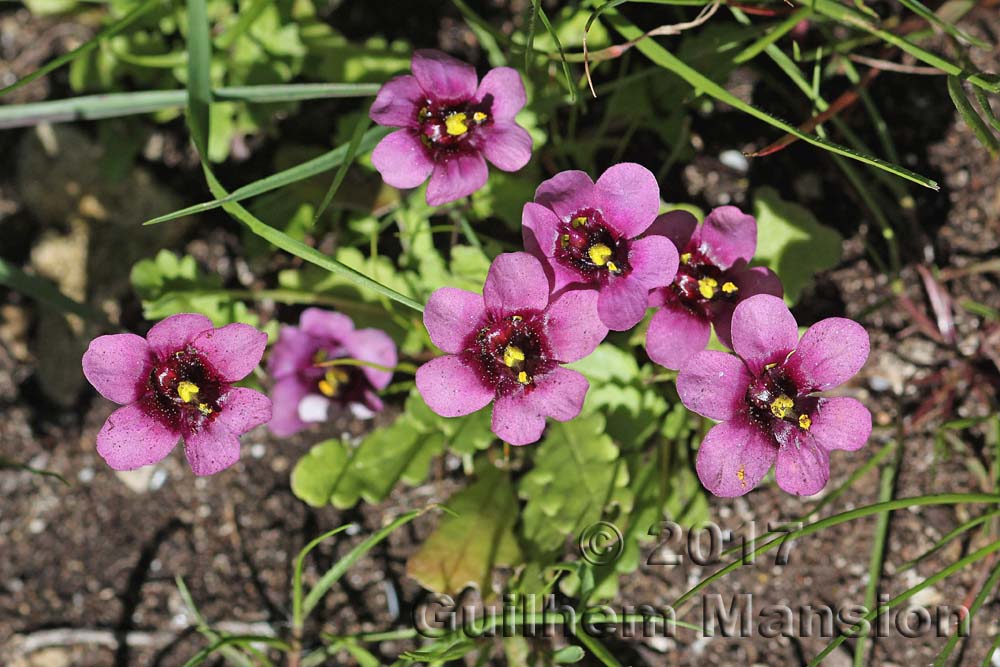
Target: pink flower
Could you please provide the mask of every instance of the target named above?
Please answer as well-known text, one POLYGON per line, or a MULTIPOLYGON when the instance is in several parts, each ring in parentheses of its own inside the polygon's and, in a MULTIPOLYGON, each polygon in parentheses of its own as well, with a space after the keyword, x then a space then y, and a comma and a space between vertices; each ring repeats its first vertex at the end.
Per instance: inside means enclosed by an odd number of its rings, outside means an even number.
POLYGON ((674 278, 678 265, 678 252, 668 238, 655 234, 644 234, 656 218, 659 207, 659 190, 654 175, 644 167, 633 163, 620 163, 606 170, 595 183, 583 171, 565 171, 542 183, 537 189, 534 202, 526 204, 523 210, 523 234, 526 249, 546 262, 553 290, 557 292, 566 287, 598 290, 598 311, 602 322, 610 329, 618 331, 628 330, 640 322, 645 314, 650 290, 668 285, 674 278))
POLYGON ((155 463, 166 457, 182 437, 188 462, 196 475, 212 475, 237 462, 240 448, 238 436, 271 419, 271 402, 265 395, 251 389, 231 386, 245 377, 258 365, 267 343, 267 335, 246 324, 235 323, 216 329, 208 318, 197 314, 176 314, 152 326, 145 339, 133 334, 104 335, 92 340, 82 360, 84 375, 103 397, 124 406, 110 415, 97 437, 97 451, 114 470, 130 470, 155 463))
POLYGON ((831 450, 857 450, 865 444, 872 430, 871 413, 857 400, 846 397, 816 397, 811 394, 837 387, 856 375, 869 355, 869 337, 862 326, 845 318, 827 318, 811 326, 799 340, 797 323, 781 298, 760 294, 744 301, 736 307, 732 319, 732 339, 736 355, 715 351, 701 351, 687 360, 677 378, 677 390, 685 407, 708 418, 721 421, 707 433, 697 453, 696 468, 702 484, 716 496, 730 497, 742 495, 754 488, 773 465, 778 486, 789 493, 809 496, 822 490, 829 478, 829 458, 831 450))
POLYGON ((403 128, 383 138, 372 153, 372 162, 387 184, 400 188, 415 188, 431 176, 425 199, 429 205, 436 206, 462 198, 480 189, 487 182, 487 168, 484 157, 501 170, 512 172, 523 168, 531 156, 532 141, 528 132, 514 122, 514 117, 526 104, 526 93, 520 76, 514 69, 502 67, 489 70, 480 83, 472 66, 437 50, 416 50, 413 55, 410 75, 396 77, 382 86, 370 111, 370 118, 380 125, 403 128))
POLYGON ((646 346, 648 354, 653 361, 669 369, 679 369, 688 357, 704 349, 709 341, 711 326, 714 325, 717 337, 727 347, 732 348, 730 324, 734 308, 741 301, 756 294, 784 295, 778 276, 767 268, 746 266, 756 251, 757 227, 755 219, 732 205, 713 209, 700 226, 692 215, 684 211, 672 211, 660 216, 651 228, 651 233, 661 234, 671 239, 680 253, 680 265, 672 284, 650 294, 649 306, 662 308, 654 316, 647 331, 646 346))
POLYGON ((369 418, 383 409, 383 404, 375 392, 385 388, 391 380, 397 361, 397 349, 391 338, 383 331, 376 329, 355 330, 352 320, 344 314, 309 307, 301 314, 298 327, 283 326, 268 361, 268 370, 276 382, 271 392, 275 413, 269 424, 270 430, 280 436, 289 436, 307 427, 310 423, 326 421, 330 405, 334 403, 348 407, 357 418, 369 418), (324 365, 327 361, 348 358, 379 365, 386 368, 375 368, 370 366, 324 365))
POLYGON ((473 413, 493 401, 492 430, 498 437, 513 445, 527 445, 541 438, 547 416, 563 422, 579 415, 589 384, 581 374, 561 366, 588 356, 608 333, 597 317, 597 293, 587 290, 566 292, 550 302, 549 284, 540 261, 524 252, 499 255, 492 263, 481 295, 454 288, 440 288, 431 295, 424 313, 424 322, 433 343, 447 353, 419 367, 416 377, 417 387, 429 407, 440 416, 455 417, 473 413))

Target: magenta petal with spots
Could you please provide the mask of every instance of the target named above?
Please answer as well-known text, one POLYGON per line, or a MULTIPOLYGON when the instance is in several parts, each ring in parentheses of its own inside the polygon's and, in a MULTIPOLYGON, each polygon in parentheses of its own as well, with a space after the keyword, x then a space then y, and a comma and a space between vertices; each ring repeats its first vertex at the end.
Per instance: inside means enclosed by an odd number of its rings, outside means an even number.
POLYGON ((498 255, 490 267, 481 298, 474 294, 451 288, 438 289, 430 298, 424 314, 425 325, 434 343, 450 354, 431 360, 417 369, 416 386, 429 407, 440 416, 453 417, 469 414, 493 402, 492 428, 495 434, 506 442, 517 445, 531 444, 541 437, 548 417, 563 421, 574 418, 581 409, 588 385, 582 375, 561 366, 584 357, 595 349, 608 332, 597 316, 597 293, 592 290, 567 291, 554 298, 550 296, 549 281, 540 261, 527 252, 498 255))
POLYGON ((244 324, 234 324, 217 329, 202 315, 178 313, 153 326, 146 339, 128 334, 99 337, 92 342, 82 361, 85 376, 105 397, 125 405, 110 415, 97 437, 97 451, 115 470, 129 470, 158 462, 168 455, 179 440, 184 439, 186 452, 196 474, 213 474, 234 463, 239 457, 239 435, 271 419, 271 402, 266 396, 250 389, 232 387, 231 382, 244 378, 260 362, 267 339, 265 334, 244 324))
POLYGON ((694 355, 683 364, 676 382, 682 404, 703 416, 723 421, 709 432, 699 450, 696 467, 703 485, 718 496, 742 495, 756 486, 774 462, 777 486, 791 493, 808 496, 819 492, 829 479, 829 455, 834 449, 855 450, 863 446, 872 431, 871 413, 858 401, 847 397, 816 397, 812 392, 844 383, 861 368, 868 356, 868 339, 861 325, 839 317, 818 321, 799 341, 797 323, 780 298, 759 294, 739 303, 733 315, 734 355, 709 350, 694 355))
POLYGON ((402 128, 383 138, 372 153, 372 162, 387 184, 400 188, 414 188, 430 178, 426 196, 429 205, 438 206, 463 198, 480 189, 488 179, 487 160, 503 171, 519 171, 531 159, 532 137, 513 120, 526 103, 525 87, 517 71, 506 67, 491 69, 479 82, 474 67, 439 51, 419 50, 414 52, 411 64, 413 74, 394 78, 381 88, 369 112, 370 117, 379 125, 402 128))
POLYGON ((758 294, 768 294, 779 297, 783 294, 780 281, 770 270, 760 267, 748 268, 747 264, 755 251, 757 230, 755 219, 730 205, 712 210, 700 226, 691 214, 677 210, 660 215, 647 231, 647 236, 655 235, 669 239, 677 249, 680 261, 675 277, 669 286, 651 292, 649 302, 650 307, 663 308, 668 314, 655 316, 647 337, 647 350, 654 361, 671 369, 679 369, 687 357, 702 349, 692 343, 693 339, 671 330, 670 326, 675 322, 689 332, 699 331, 698 340, 709 341, 706 334, 713 325, 719 341, 732 348, 732 319, 735 308, 744 300, 758 294))
POLYGON ((638 164, 622 163, 609 168, 594 184, 586 173, 579 171, 562 172, 542 183, 536 191, 535 202, 526 204, 523 210, 523 234, 526 249, 545 263, 552 291, 560 291, 566 288, 596 290, 599 294, 599 316, 606 327, 618 331, 628 330, 640 322, 645 314, 650 290, 669 286, 676 274, 678 258, 675 246, 665 236, 645 234, 655 219, 659 203, 659 191, 653 174, 638 164))
POLYGON ((275 413, 269 424, 271 431, 280 436, 291 435, 307 427, 310 422, 325 421, 331 404, 369 416, 382 410, 383 406, 376 393, 390 384, 398 358, 396 345, 386 332, 376 329, 355 329, 352 319, 343 313, 316 308, 308 308, 301 313, 298 326, 283 326, 278 340, 273 346, 268 362, 268 372, 277 380, 270 393, 275 413))
POLYGON ((669 369, 678 370, 688 358, 704 350, 710 339, 711 333, 711 326, 708 320, 691 311, 675 299, 671 299, 660 308, 651 319, 646 335, 646 352, 655 363, 669 369))

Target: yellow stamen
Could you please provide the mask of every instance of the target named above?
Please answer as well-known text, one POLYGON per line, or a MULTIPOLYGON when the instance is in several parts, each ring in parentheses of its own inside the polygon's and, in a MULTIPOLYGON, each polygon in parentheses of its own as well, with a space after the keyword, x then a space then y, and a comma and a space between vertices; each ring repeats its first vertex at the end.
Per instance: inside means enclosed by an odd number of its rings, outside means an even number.
POLYGON ((517 379, 520 384, 525 385, 530 384, 531 380, 530 376, 524 371, 519 371, 517 379))
POLYGON ((688 264, 692 258, 692 254, 688 252, 689 253, 684 253, 680 255, 680 262, 684 264, 688 264))
POLYGON ((769 370, 777 366, 777 362, 771 362, 773 363, 766 364, 765 367, 766 370, 769 370))
POLYGON ((201 413, 206 416, 210 415, 213 411, 210 406, 206 403, 199 403, 198 408, 201 413))
POLYGON ((804 430, 808 430, 811 426, 812 422, 810 417, 805 414, 799 415, 798 422, 799 426, 804 430))
POLYGON ((578 228, 585 225, 589 219, 585 216, 581 216, 573 219, 571 224, 574 228, 578 228))
POLYGON ((794 401, 783 393, 770 404, 770 410, 774 416, 780 419, 784 419, 792 410, 794 406, 794 401))
POLYGON ((519 315, 515 314, 516 315, 511 316, 511 320, 517 322, 523 321, 523 317, 519 315))
POLYGON ((513 367, 525 361, 525 356, 523 351, 519 348, 513 345, 509 345, 504 349, 503 360, 506 366, 513 367))
POLYGON ((428 107, 425 106, 420 109, 418 113, 418 119, 422 121, 429 117, 430 113, 428 107))
POLYGON ((473 113, 473 120, 478 123, 485 121, 489 117, 486 113, 479 111, 473 113))
POLYGON ((729 295, 737 293, 739 289, 732 281, 728 281, 723 284, 721 289, 725 294, 729 295))
POLYGON ((563 234, 561 237, 561 245, 563 248, 567 248, 569 244, 570 240, 570 238, 569 234, 563 234))
POLYGON ((464 112, 456 112, 448 115, 445 119, 446 131, 449 135, 456 136, 460 136, 468 132, 468 125, 466 124, 467 116, 464 112))
POLYGON ((699 292, 704 299, 712 299, 715 295, 718 283, 714 278, 708 277, 698 280, 698 286, 699 292))
POLYGON ((745 476, 745 466, 741 466, 737 472, 737 476, 742 486, 746 487, 745 476))
POLYGON ((339 368, 330 368, 325 374, 323 378, 317 383, 317 387, 323 395, 331 398, 337 395, 342 385, 348 381, 349 377, 348 373, 344 370, 339 368))
POLYGON ((186 403, 192 402, 198 394, 200 388, 195 384, 188 381, 183 381, 178 384, 177 391, 178 396, 186 403))
POLYGON ((615 263, 610 261, 607 262, 607 267, 610 272, 615 273, 619 273, 619 269, 615 263))
POLYGON ((588 251, 588 256, 593 263, 598 266, 605 266, 612 255, 612 250, 606 245, 598 243, 590 247, 588 251))

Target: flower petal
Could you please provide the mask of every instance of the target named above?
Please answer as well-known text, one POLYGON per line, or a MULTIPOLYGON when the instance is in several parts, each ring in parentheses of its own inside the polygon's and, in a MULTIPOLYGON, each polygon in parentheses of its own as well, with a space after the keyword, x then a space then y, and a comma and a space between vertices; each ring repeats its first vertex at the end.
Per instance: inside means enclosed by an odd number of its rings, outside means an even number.
POLYGON ((721 268, 728 268, 741 259, 749 261, 755 253, 757 241, 757 224, 755 219, 734 206, 721 206, 711 211, 696 234, 699 248, 721 268))
POLYGON ((409 129, 402 129, 388 135, 380 141, 373 151, 371 157, 372 163, 379 172, 385 182, 391 186, 404 189, 417 187, 425 181, 432 172, 435 164, 417 135, 409 129))
POLYGON ((553 210, 560 219, 564 220, 581 209, 594 206, 596 202, 595 197, 594 183, 585 172, 577 170, 570 170, 561 172, 541 183, 535 191, 534 201, 553 210))
MULTIPOLYGON (((779 278, 769 269, 765 267, 753 267, 748 269, 741 267, 724 273, 720 283, 730 279, 739 288, 738 295, 741 301, 758 294, 768 294, 779 297, 783 296, 783 288, 779 278)), ((732 349, 732 338, 731 329, 733 313, 737 304, 727 300, 718 300, 713 305, 711 315, 712 322, 718 338, 723 344, 732 349)), ((744 261, 738 260, 737 266, 741 265, 744 261)))
POLYGON ((676 380, 677 390, 682 402, 686 408, 708 418, 720 421, 730 420, 743 411, 747 390, 752 378, 745 365, 737 356, 719 351, 709 350, 696 353, 684 363, 676 380))
POLYGON ((698 224, 697 219, 690 213, 684 210, 677 209, 665 213, 658 216, 646 231, 646 236, 665 236, 672 242, 679 251, 686 248, 698 224))
POLYGON ((601 289, 598 294, 598 314, 602 323, 612 331, 626 331, 632 328, 642 320, 646 313, 649 289, 635 274, 614 279, 601 289))
POLYGON ((414 76, 410 75, 396 77, 385 83, 379 90, 376 98, 369 111, 369 117, 375 122, 384 126, 389 126, 415 128, 419 127, 418 114, 427 97, 414 76))
POLYGON ((306 423, 299 418, 299 405, 303 398, 310 392, 311 388, 296 377, 292 376, 278 381, 271 390, 270 395, 272 403, 272 417, 268 424, 268 428, 276 435, 280 437, 291 436, 307 427, 306 423))
POLYGON ((855 451, 861 448, 868 440, 872 430, 872 417, 870 411, 856 399, 848 397, 819 398, 815 410, 809 414, 812 421, 809 432, 819 446, 828 451, 835 450, 855 451))
POLYGON ((476 93, 478 78, 474 67, 443 52, 431 49, 420 49, 413 52, 411 64, 412 73, 428 96, 436 100, 458 102, 470 100, 476 93))
POLYGON ((787 441, 779 448, 775 472, 775 479, 779 487, 789 493, 806 496, 815 494, 822 490, 829 479, 829 454, 811 438, 802 436, 802 431, 795 426, 783 421, 776 424, 776 438, 787 441), (785 438, 781 435, 780 430, 796 431, 796 436, 785 438))
POLYGON ((429 206, 439 206, 472 194, 484 186, 488 177, 488 169, 482 154, 476 153, 459 153, 443 159, 435 164, 426 193, 426 200, 429 206))
POLYGON ((710 339, 711 327, 707 320, 671 299, 653 316, 646 334, 646 350, 651 360, 667 369, 679 370, 688 358, 704 350, 710 339))
POLYGON ((732 316, 732 339, 734 351, 746 362, 752 373, 756 375, 768 364, 782 362, 798 343, 798 329, 795 319, 781 298, 768 295, 757 295, 743 301, 738 304, 732 316))
POLYGON ((243 323, 233 323, 221 328, 206 331, 198 335, 192 342, 192 346, 202 354, 224 382, 234 382, 242 379, 251 373, 261 360, 267 344, 267 335, 251 326, 243 323))
POLYGON ((541 437, 546 425, 545 416, 533 409, 527 409, 523 397, 519 394, 498 397, 493 407, 491 429, 497 437, 509 444, 517 446, 530 444, 538 441, 541 437))
POLYGON ((216 419, 205 423, 201 429, 185 437, 185 454, 192 471, 198 476, 206 476, 215 474, 231 466, 238 461, 240 453, 240 443, 238 437, 228 429, 222 420, 216 419))
POLYGON ((662 236, 647 236, 631 241, 629 252, 629 263, 631 267, 630 277, 639 281, 646 287, 647 291, 672 284, 679 265, 679 256, 676 248, 670 240, 662 236))
POLYGON ((573 370, 558 367, 538 379, 531 391, 521 391, 498 398, 494 406, 492 418, 492 431, 510 445, 526 445, 537 441, 544 431, 546 415, 562 422, 567 421, 579 415, 590 384, 583 375, 573 370))
MULTIPOLYGON (((392 369, 397 365, 398 358, 396 345, 390 336, 380 329, 368 328, 356 331, 345 340, 348 353, 353 358, 369 362, 392 369)), ((384 370, 363 366, 362 371, 368 379, 372 386, 379 390, 384 389, 391 381, 395 370, 384 370)))
POLYGON ((495 120, 512 120, 515 116, 526 104, 526 93, 522 78, 516 70, 508 67, 500 67, 489 70, 479 84, 475 97, 476 102, 482 102, 490 95, 490 116, 495 120))
POLYGON ((260 392, 252 389, 240 387, 231 387, 219 399, 220 408, 216 419, 221 420, 228 430, 236 435, 245 433, 258 426, 269 422, 272 417, 272 402, 267 396, 260 392))
POLYGON ((538 259, 525 252, 499 254, 491 264, 483 289, 483 297, 486 308, 492 315, 503 316, 512 315, 525 310, 544 310, 549 302, 549 284, 542 265, 538 259))
POLYGON ((534 202, 529 202, 524 205, 522 212, 522 236, 524 244, 526 250, 540 259, 544 257, 550 257, 554 256, 558 235, 559 219, 551 209, 534 202))
POLYGON ((483 382, 477 371, 457 355, 446 355, 432 360, 422 365, 416 372, 416 385, 426 404, 437 414, 446 417, 456 417, 473 413, 487 405, 495 397, 495 389, 483 382))
POLYGON ((777 447, 759 428, 744 417, 739 417, 715 425, 706 435, 697 453, 696 468, 700 481, 711 493, 721 497, 734 497, 743 495, 757 486, 777 457, 777 447))
POLYGON ((146 336, 147 343, 158 359, 163 359, 168 355, 183 348, 199 334, 214 327, 212 321, 204 315, 191 313, 180 313, 168 317, 153 325, 146 336))
POLYGON ((546 312, 546 329, 548 342, 553 355, 560 363, 570 363, 583 358, 592 353, 608 333, 608 329, 600 320, 597 313, 598 293, 593 290, 577 290, 564 292, 553 301, 546 312))
POLYGON ((424 310, 423 321, 433 343, 444 352, 454 354, 462 351, 467 338, 483 321, 486 312, 482 296, 462 289, 445 287, 434 291, 429 298, 424 310))
POLYGON ((141 397, 145 391, 153 364, 152 353, 146 340, 134 334, 116 334, 99 336, 91 341, 82 359, 82 369, 86 378, 102 396, 116 403, 123 404, 132 403, 141 397))
POLYGON ((307 308, 300 316, 299 323, 301 330, 307 334, 324 341, 333 341, 340 344, 344 343, 354 330, 354 324, 350 317, 342 313, 318 308, 307 308))
POLYGON ((158 462, 167 456, 180 439, 180 434, 152 416, 152 412, 138 402, 119 408, 110 415, 97 436, 97 451, 113 470, 131 470, 158 462))
POLYGON ((281 325, 278 339, 272 347, 267 364, 268 372, 274 379, 279 380, 311 366, 313 362, 313 357, 320 344, 320 340, 306 333, 300 328, 287 325, 281 325))
POLYGON ((803 336, 796 350, 785 365, 796 381, 800 391, 824 391, 842 384, 855 375, 867 361, 870 349, 869 337, 865 329, 858 323, 845 318, 827 318, 811 326, 803 336))
POLYGON ((606 170, 599 178, 595 185, 596 203, 603 213, 607 224, 627 238, 634 238, 645 232, 655 219, 659 209, 659 188, 654 175, 643 166, 633 163, 619 163, 606 170))
POLYGON ((496 121, 495 123, 485 126, 480 130, 481 138, 478 143, 486 159, 498 168, 507 172, 516 172, 525 166, 531 158, 532 144, 532 138, 526 130, 512 121, 496 121))

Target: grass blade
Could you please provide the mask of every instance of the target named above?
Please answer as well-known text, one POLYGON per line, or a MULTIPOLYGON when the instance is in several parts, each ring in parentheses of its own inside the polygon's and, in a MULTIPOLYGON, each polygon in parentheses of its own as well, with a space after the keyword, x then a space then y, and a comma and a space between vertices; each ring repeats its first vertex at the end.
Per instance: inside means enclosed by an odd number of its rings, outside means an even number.
POLYGON ((37 70, 0 90, 0 98, 46 75, 92 50, 98 46, 101 42, 121 32, 162 1, 160 0, 146 0, 118 21, 102 30, 92 38, 71 51, 49 62, 37 70))
MULTIPOLYGON (((939 190, 938 184, 933 180, 915 173, 901 166, 890 163, 877 158, 859 153, 840 145, 802 131, 790 124, 774 117, 760 109, 745 102, 721 86, 689 66, 652 39, 643 39, 636 44, 636 48, 656 64, 672 72, 686 81, 695 88, 731 106, 802 140, 831 152, 884 170, 934 190, 939 190)), ((633 24, 617 14, 609 13, 606 20, 625 38, 631 40, 638 38, 644 33, 633 24)))
POLYGON ((948 91, 953 103, 967 125, 972 131, 978 140, 989 152, 994 159, 1000 152, 1000 142, 989 127, 978 114, 966 95, 960 79, 954 75, 947 77, 948 91))
MULTIPOLYGON (((1000 500, 1000 495, 980 493, 968 494, 940 494, 901 498, 887 502, 874 504, 840 513, 812 523, 798 530, 786 533, 781 537, 766 543, 750 552, 754 558, 781 545, 784 541, 806 536, 836 525, 882 512, 917 506, 974 503, 997 504, 1000 500)), ((709 585, 748 562, 752 562, 749 555, 740 557, 701 581, 678 598, 671 606, 675 609, 692 598, 709 585)))
POLYGON ((739 64, 749 61, 787 34, 801 21, 807 18, 813 11, 808 7, 802 7, 791 14, 765 34, 734 57, 733 62, 739 64))
POLYGON ((71 313, 104 327, 110 327, 109 323, 103 315, 86 305, 68 297, 58 290, 56 286, 44 279, 26 273, 19 268, 0 258, 0 284, 26 295, 61 312, 71 313))
MULTIPOLYGON (((237 189, 225 196, 211 201, 198 204, 146 221, 144 225, 156 224, 212 210, 231 202, 238 202, 280 188, 341 166, 347 158, 350 144, 344 144, 325 154, 296 166, 282 171, 237 189)), ((371 129, 363 135, 357 153, 364 153, 370 150, 394 129, 379 126, 371 129)))
POLYGON ((873 35, 915 57, 923 63, 936 68, 949 75, 958 76, 974 85, 994 93, 1000 92, 1000 78, 995 75, 985 75, 979 72, 970 73, 958 65, 920 47, 903 37, 876 27, 868 22, 864 15, 848 6, 832 0, 811 0, 815 11, 834 20, 860 29, 873 35))
MULTIPOLYGON (((889 510, 878 515, 869 565, 869 573, 865 594, 864 608, 869 609, 874 607, 884 567, 885 548, 891 514, 889 510)), ((896 477, 904 449, 903 447, 896 447, 896 455, 892 464, 883 469, 880 481, 879 502, 887 502, 891 500, 894 492, 896 477)), ((853 662, 854 667, 863 667, 864 662, 867 636, 859 635, 855 644, 853 662)))
MULTIPOLYGON (((859 622, 851 628, 852 635, 862 628, 861 623, 869 623, 883 613, 901 604, 923 590, 950 576, 967 566, 979 561, 1000 549, 1000 539, 970 554, 922 581, 901 594, 865 614, 859 622)), ((809 663, 807 667, 817 667, 834 650, 848 638, 848 634, 841 634, 832 641, 809 663)))
POLYGON ((337 581, 364 555, 399 527, 408 523, 433 507, 432 506, 418 510, 413 510, 402 515, 369 537, 354 548, 342 559, 323 575, 306 597, 302 606, 302 615, 300 621, 304 620, 337 581))
MULTIPOLYGON (((123 93, 99 94, 24 104, 0 106, 0 129, 31 126, 44 122, 54 123, 109 118, 149 113, 186 106, 187 90, 155 90, 123 93)), ((213 100, 251 103, 270 103, 300 101, 317 99, 373 96, 378 90, 378 84, 286 84, 216 88, 212 92, 213 100)))
POLYGON ((349 168, 353 164, 365 132, 371 123, 367 115, 363 115, 357 124, 353 133, 347 150, 347 154, 324 197, 314 216, 313 223, 315 225, 326 209, 339 189, 349 168))
POLYGON ((1000 120, 994 112, 987 96, 980 88, 974 88, 973 91, 987 121, 997 132, 1000 132, 1000 120))
POLYGON ((1000 580, 1000 564, 997 563, 970 607, 966 616, 962 621, 958 629, 951 636, 946 644, 935 659, 934 667, 944 667, 961 637, 971 635, 971 625, 973 618, 981 608, 1000 580))
POLYGON ((577 92, 575 83, 562 45, 557 33, 550 22, 539 1, 537 9, 538 17, 550 35, 556 46, 562 66, 564 75, 566 80, 567 88, 571 98, 571 102, 575 104, 577 100, 577 92))
POLYGON ((983 49, 989 49, 993 46, 985 41, 975 37, 956 27, 953 23, 943 20, 939 17, 930 9, 918 0, 899 0, 902 5, 918 15, 929 23, 938 27, 953 37, 959 40, 983 49))
POLYGON ((352 524, 345 524, 327 532, 310 541, 298 554, 293 573, 293 626, 301 627, 304 617, 302 613, 303 588, 302 581, 306 557, 324 541, 350 528, 352 524))

